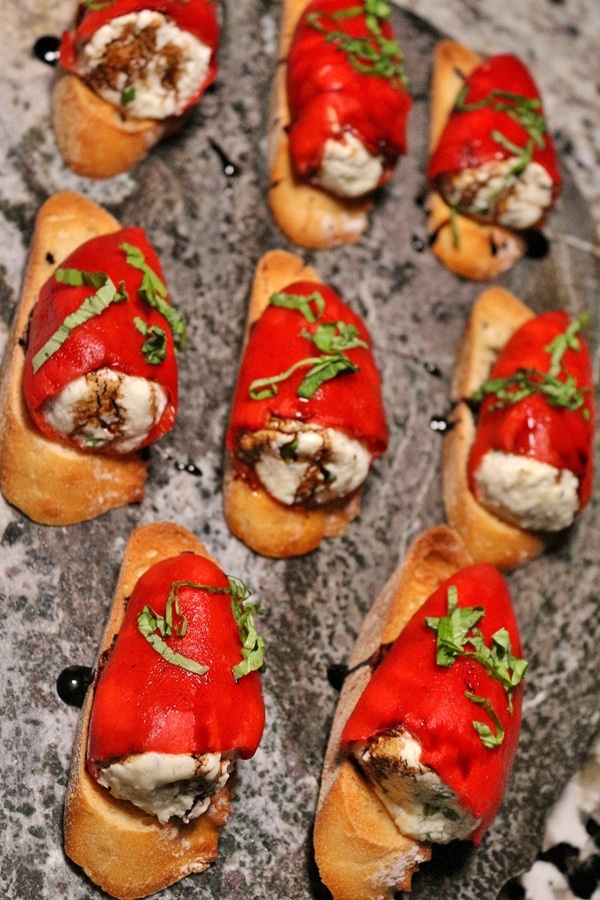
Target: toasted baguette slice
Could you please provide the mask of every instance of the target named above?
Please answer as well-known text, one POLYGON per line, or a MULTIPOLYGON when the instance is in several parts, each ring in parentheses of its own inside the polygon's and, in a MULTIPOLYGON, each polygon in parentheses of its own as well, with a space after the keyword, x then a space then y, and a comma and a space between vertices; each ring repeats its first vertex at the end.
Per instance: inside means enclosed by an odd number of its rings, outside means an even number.
POLYGON ((498 353, 515 331, 528 320, 534 317, 534 313, 511 293, 501 287, 491 287, 482 293, 473 305, 472 311, 459 345, 451 389, 451 399, 455 406, 451 421, 452 426, 443 438, 442 457, 443 496, 447 519, 450 525, 458 531, 475 560, 490 562, 503 571, 510 571, 525 563, 543 551, 546 545, 543 537, 502 521, 479 503, 468 488, 467 463, 475 432, 475 422, 472 410, 465 401, 487 378, 498 353))
MULTIPOLYGON (((93 684, 87 694, 75 738, 73 754, 65 801, 64 832, 65 852, 92 880, 111 896, 124 900, 149 896, 191 873, 204 871, 217 856, 219 832, 226 822, 230 809, 231 789, 228 785, 214 797, 207 812, 188 824, 170 822, 162 825, 154 818, 126 801, 117 800, 88 774, 86 767, 87 733, 93 697, 93 684)), ((155 523, 136 529, 128 540, 110 613, 98 658, 109 649, 122 624, 127 600, 140 576, 156 563, 188 551, 211 558, 199 540, 183 527, 169 523, 155 523)))
POLYGON ((364 665, 381 647, 395 639, 413 615, 439 586, 456 572, 473 561, 456 532, 446 526, 438 526, 425 532, 416 539, 401 566, 395 571, 366 616, 349 661, 349 672, 339 698, 326 751, 314 830, 314 850, 321 877, 336 900, 391 900, 397 890, 410 890, 413 875, 431 856, 430 846, 403 835, 396 827, 382 804, 354 763, 340 752, 340 739, 346 722, 370 678, 370 666, 364 665))
POLYGON ((53 130, 56 143, 66 165, 76 174, 94 179, 107 179, 129 171, 144 158, 154 145, 181 126, 182 120, 173 117, 166 120, 142 119, 124 119, 118 110, 95 93, 76 75, 60 70, 53 86, 51 98, 51 113, 53 130))
MULTIPOLYGON (((427 227, 433 253, 445 266, 456 274, 472 280, 487 281, 497 277, 514 266, 526 252, 526 243, 522 236, 511 230, 500 226, 479 223, 470 218, 452 211, 437 192, 431 191, 426 201, 427 227)), ((443 130, 465 78, 480 64, 481 58, 460 43, 447 39, 439 42, 435 49, 431 88, 429 149, 431 154, 437 145, 443 130)))
POLYGON ((41 287, 60 263, 77 247, 94 236, 119 230, 120 225, 109 213, 90 200, 72 192, 62 192, 54 195, 43 204, 37 216, 20 301, 13 320, 0 373, 0 489, 6 500, 34 521, 46 525, 69 525, 93 518, 113 508, 139 501, 143 498, 147 467, 140 454, 120 458, 80 451, 47 439, 32 423, 23 395, 22 380, 28 324, 41 287))
MULTIPOLYGON (((349 496, 315 509, 304 509, 297 507, 287 507, 274 500, 266 491, 252 488, 236 472, 231 454, 226 449, 224 464, 224 515, 231 532, 257 553, 274 558, 285 558, 304 554, 316 549, 324 538, 333 537, 344 532, 352 520, 359 515, 362 492, 360 488, 349 496)), ((246 330, 246 339, 252 325, 267 307, 272 294, 299 280, 321 282, 318 274, 294 254, 281 250, 273 250, 264 255, 257 265, 249 302, 246 330)))
POLYGON ((268 161, 269 179, 268 200, 274 218, 281 230, 291 241, 300 246, 315 249, 325 249, 342 244, 357 243, 368 226, 368 215, 373 205, 371 197, 348 200, 341 199, 296 177, 291 162, 287 132, 290 122, 290 113, 286 88, 287 68, 286 59, 296 25, 311 0, 283 0, 280 27, 278 62, 271 93, 268 126, 268 161))

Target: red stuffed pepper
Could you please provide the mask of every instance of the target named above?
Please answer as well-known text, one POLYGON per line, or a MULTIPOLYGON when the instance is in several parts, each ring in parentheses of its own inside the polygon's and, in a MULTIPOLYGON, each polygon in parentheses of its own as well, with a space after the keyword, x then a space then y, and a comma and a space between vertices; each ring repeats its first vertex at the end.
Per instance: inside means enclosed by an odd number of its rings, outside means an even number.
POLYGON ((430 184, 439 192, 447 204, 461 213, 491 223, 518 230, 539 227, 560 193, 561 181, 556 154, 546 122, 538 88, 523 63, 513 55, 497 55, 483 62, 466 79, 430 160, 427 173, 430 184))
POLYGON ((291 119, 289 146, 294 170, 301 179, 312 181, 332 193, 344 197, 358 197, 371 192, 390 178, 400 155, 406 152, 406 124, 411 102, 408 92, 403 57, 389 22, 391 8, 388 3, 350 0, 313 0, 303 14, 295 30, 287 59, 287 88, 291 119))
POLYGON ((569 526, 590 498, 593 479, 593 439, 595 424, 595 405, 590 352, 580 331, 583 320, 570 321, 566 311, 553 311, 530 320, 515 333, 500 353, 488 379, 472 399, 480 403, 475 440, 469 456, 468 471, 470 488, 479 501, 500 517, 528 530, 557 531, 569 526))
POLYGON ((108 0, 98 4, 81 2, 74 29, 63 34, 59 60, 63 67, 80 78, 101 97, 129 117, 159 119, 180 115, 197 102, 216 77, 219 30, 216 3, 211 0, 108 0))
POLYGON ((46 437, 84 449, 125 454, 151 443, 173 427, 178 403, 176 348, 182 346, 184 334, 183 322, 170 303, 160 263, 141 228, 128 228, 90 239, 67 257, 41 289, 30 323, 23 377, 24 397, 34 424, 46 437))
POLYGON ((469 839, 478 843, 499 809, 518 744, 525 667, 519 633, 506 582, 492 565, 480 562, 460 570, 437 589, 404 628, 372 676, 344 727, 341 739, 343 751, 354 755, 401 832, 418 840, 445 843, 455 839, 469 839))
POLYGON ((247 604, 248 591, 242 583, 227 577, 213 561, 190 552, 158 562, 140 577, 128 602, 125 617, 114 645, 101 667, 94 691, 88 738, 87 765, 90 774, 118 798, 126 799, 165 822, 174 815, 186 822, 201 815, 208 808, 211 796, 224 786, 234 771, 236 758, 249 758, 256 752, 264 730, 265 714, 260 675, 263 662, 263 643, 254 626, 252 606, 247 604))
POLYGON ((384 453, 388 440, 379 373, 372 353, 370 336, 362 320, 347 307, 331 287, 313 282, 296 282, 271 297, 269 305, 252 329, 241 366, 226 441, 239 474, 253 486, 261 486, 281 504, 315 506, 352 494, 365 480, 372 460, 384 453))

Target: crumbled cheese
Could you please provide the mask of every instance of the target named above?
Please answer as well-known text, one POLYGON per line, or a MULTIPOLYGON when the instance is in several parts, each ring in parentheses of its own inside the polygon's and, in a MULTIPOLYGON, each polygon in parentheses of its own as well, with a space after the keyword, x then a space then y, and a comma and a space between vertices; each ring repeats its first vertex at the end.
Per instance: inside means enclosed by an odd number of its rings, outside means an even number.
POLYGON ((181 114, 206 78, 212 50, 188 32, 181 29, 161 13, 149 9, 116 17, 99 28, 84 46, 80 55, 81 73, 93 90, 110 103, 122 109, 131 117, 160 119, 181 114))
POLYGON ((417 840, 444 843, 467 838, 475 829, 479 822, 470 811, 461 806, 455 793, 439 778, 435 772, 420 762, 421 746, 417 740, 404 731, 388 735, 382 735, 355 750, 356 759, 398 828, 402 833, 417 840))
POLYGON ((508 228, 525 229, 535 226, 552 203, 553 189, 552 179, 545 168, 536 162, 531 162, 521 171, 517 171, 518 157, 512 157, 505 160, 489 162, 477 168, 466 168, 444 182, 444 198, 449 205, 469 214, 481 217, 508 228))
POLYGON ((122 761, 114 763, 102 769, 98 780, 100 784, 109 789, 114 797, 128 801, 157 818, 163 825, 172 817, 180 818, 185 822, 197 818, 204 813, 210 804, 210 797, 225 786, 233 766, 232 760, 222 757, 220 753, 207 753, 197 757, 184 754, 149 753, 133 754, 122 761))
POLYGON ((382 158, 370 154, 360 140, 350 132, 345 132, 338 138, 326 140, 320 169, 313 181, 333 194, 347 198, 356 198, 371 192, 378 186, 383 170, 382 158))
POLYGON ((107 448, 120 453, 128 453, 142 445, 151 430, 159 422, 167 403, 167 396, 163 387, 157 383, 140 377, 128 376, 110 369, 102 368, 73 380, 44 404, 43 413, 46 420, 55 430, 74 441, 82 448, 95 449, 107 448))
POLYGON ((544 531, 559 531, 571 525, 579 509, 578 479, 571 471, 558 469, 548 464, 528 457, 496 451, 489 451, 484 456, 475 474, 477 499, 498 516, 525 529, 544 531))
POLYGON ((284 504, 305 503, 320 504, 348 495, 363 483, 369 470, 372 455, 362 443, 335 429, 303 429, 293 422, 286 423, 282 421, 278 424, 282 430, 271 428, 243 436, 241 443, 241 455, 254 469, 263 486, 275 499, 284 504))

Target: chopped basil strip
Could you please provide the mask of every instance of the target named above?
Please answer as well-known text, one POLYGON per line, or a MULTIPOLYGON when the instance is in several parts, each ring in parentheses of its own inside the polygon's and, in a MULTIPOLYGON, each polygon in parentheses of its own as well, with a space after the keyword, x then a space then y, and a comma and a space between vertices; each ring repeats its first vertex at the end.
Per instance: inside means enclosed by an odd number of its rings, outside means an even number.
MULTIPOLYGON (((448 615, 444 617, 426 617, 425 625, 437 633, 436 661, 438 665, 448 668, 460 657, 471 659, 483 666, 489 676, 500 683, 506 692, 509 711, 512 715, 512 695, 514 688, 522 681, 528 662, 513 655, 508 631, 504 628, 498 630, 491 636, 491 647, 487 646, 480 630, 474 626, 486 615, 482 607, 458 607, 458 589, 452 584, 447 591, 448 607, 448 615), (466 649, 467 645, 473 649, 466 649)), ((472 695, 467 698, 484 706, 489 713, 497 727, 497 735, 492 739, 500 743, 503 739, 496 712, 492 710, 490 701, 483 697, 476 701, 472 695)), ((486 732, 485 741, 480 726, 473 723, 486 748, 490 746, 490 737, 486 732)))
POLYGON ((143 336, 147 338, 143 344, 141 350, 147 363, 153 365, 157 365, 163 362, 166 357, 166 334, 164 330, 155 325, 150 327, 140 317, 135 317, 134 322, 137 329, 143 336))
MULTIPOLYGON (((297 395, 304 399, 310 399, 324 382, 331 380, 341 374, 358 372, 360 368, 347 357, 344 350, 359 348, 368 349, 368 344, 359 337, 357 328, 352 324, 342 321, 320 323, 313 334, 304 328, 301 332, 301 336, 312 342, 323 354, 317 357, 311 356, 297 361, 287 370, 272 376, 256 379, 250 384, 249 393, 252 400, 270 399, 278 394, 277 385, 291 377, 299 368, 311 367, 297 389, 297 395)), ((306 296, 282 293, 272 295, 269 302, 273 305, 299 311, 313 325, 323 313, 325 308, 325 300, 317 289, 313 294, 306 296), (317 303, 318 315, 314 313, 310 305, 313 301, 317 303)))
POLYGON ((307 23, 324 36, 326 41, 334 44, 347 55, 350 65, 359 73, 378 77, 388 80, 394 85, 408 86, 408 80, 405 69, 403 55, 396 40, 386 38, 382 32, 382 24, 389 19, 391 12, 391 4, 386 0, 365 0, 355 6, 329 13, 315 11, 307 16, 307 23), (341 20, 364 15, 369 36, 361 38, 351 36, 338 25, 341 20), (333 25, 322 24, 327 18, 333 25))
MULTIPOLYGON (((492 409, 500 408, 517 403, 528 396, 539 394, 545 397, 550 406, 576 411, 584 406, 588 388, 578 388, 575 378, 563 370, 563 356, 568 349, 579 350, 581 345, 577 334, 588 318, 585 313, 544 348, 550 356, 550 368, 548 372, 541 372, 537 369, 521 368, 508 377, 488 379, 468 398, 475 403, 481 403, 488 395, 494 395, 496 399, 492 409)), ((589 410, 584 409, 582 413, 585 419, 589 419, 589 410)))
POLYGON ((484 745, 488 749, 493 749, 501 744, 504 738, 504 730, 500 721, 489 699, 474 694, 470 692, 465 692, 465 696, 472 702, 484 708, 492 720, 496 728, 496 733, 485 723, 478 721, 472 722, 474 728, 484 745))
POLYGON ((69 268, 59 268, 54 272, 54 277, 58 282, 77 287, 86 285, 98 288, 96 292, 83 300, 79 307, 72 313, 68 315, 54 333, 34 356, 32 362, 34 373, 62 346, 76 327, 99 315, 113 303, 128 299, 123 284, 118 290, 111 279, 103 273, 85 271, 69 268))
POLYGON ((207 673, 209 668, 176 652, 165 642, 164 638, 174 636, 178 638, 183 638, 187 631, 187 618, 180 612, 177 590, 185 582, 175 582, 171 587, 165 610, 165 617, 160 616, 147 604, 138 615, 138 629, 142 635, 159 655, 172 664, 198 675, 207 673))
POLYGON ((313 323, 322 315, 325 307, 325 301, 320 291, 316 290, 308 296, 304 295, 290 294, 283 292, 274 293, 269 300, 269 304, 278 307, 301 311, 308 322, 313 323), (317 312, 316 316, 311 307, 310 303, 315 303, 317 307, 317 312))
POLYGON ((250 593, 244 582, 230 577, 231 599, 232 610, 239 630, 242 643, 242 661, 232 669, 234 677, 237 680, 253 671, 261 671, 264 667, 264 641, 257 631, 254 622, 253 613, 260 614, 261 610, 257 605, 246 603, 250 593))
POLYGON ((253 671, 264 668, 263 650, 265 642, 258 634, 254 625, 253 612, 261 612, 256 605, 245 603, 251 592, 242 581, 229 577, 229 588, 224 588, 184 581, 172 582, 163 617, 159 615, 147 604, 138 615, 138 629, 142 635, 158 653, 171 663, 199 675, 205 674, 210 668, 175 652, 165 641, 165 637, 183 638, 187 632, 188 624, 187 619, 181 612, 179 605, 178 592, 180 588, 187 587, 213 594, 230 594, 232 611, 239 631, 242 644, 241 655, 243 660, 231 669, 236 680, 253 671))
POLYGON ((122 92, 121 97, 121 104, 126 105, 133 102, 136 96, 136 91, 134 86, 131 86, 122 92))
POLYGON ((186 330, 184 320, 166 300, 168 294, 166 286, 147 263, 142 252, 139 248, 125 242, 120 245, 120 249, 124 250, 128 264, 143 272, 142 283, 138 292, 138 296, 161 314, 167 321, 172 332, 176 349, 184 350, 186 330))

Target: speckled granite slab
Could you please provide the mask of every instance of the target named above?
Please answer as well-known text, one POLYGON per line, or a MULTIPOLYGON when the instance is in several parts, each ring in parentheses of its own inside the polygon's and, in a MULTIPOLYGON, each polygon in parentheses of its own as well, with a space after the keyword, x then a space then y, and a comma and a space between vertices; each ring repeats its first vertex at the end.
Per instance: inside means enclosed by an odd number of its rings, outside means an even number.
MULTIPOLYGON (((77 711, 62 704, 55 691, 56 677, 67 664, 93 662, 127 536, 136 525, 169 518, 197 532, 228 573, 245 578, 265 610, 262 624, 269 664, 264 680, 269 723, 257 757, 241 765, 233 817, 222 836, 219 859, 207 873, 191 877, 161 894, 162 900, 315 900, 326 897, 312 862, 311 832, 321 761, 337 694, 327 681, 328 665, 345 661, 366 610, 416 533, 441 521, 439 436, 430 426, 431 418, 445 414, 454 347, 479 286, 464 283, 442 270, 426 250, 421 198, 427 124, 426 92, 435 33, 420 21, 396 11, 395 20, 405 47, 415 102, 409 128, 410 152, 377 204, 369 235, 356 247, 304 255, 368 321, 381 367, 391 434, 390 452, 375 466, 366 490, 362 515, 344 535, 301 560, 271 561, 257 557, 229 535, 221 513, 221 460, 223 439, 241 344, 247 294, 255 263, 267 248, 287 245, 272 224, 265 202, 264 125, 279 5, 262 0, 226 4, 219 80, 182 135, 157 149, 134 173, 103 184, 78 179, 63 168, 48 126, 48 92, 53 73, 29 54, 36 36, 59 33, 70 17, 71 2, 11 1, 0 12, 5 51, 1 80, 0 255, 0 315, 5 329, 12 316, 35 214, 41 202, 56 190, 73 187, 109 207, 124 223, 144 226, 161 256, 174 301, 189 323, 189 344, 181 363, 181 410, 174 431, 150 453, 150 475, 145 501, 83 525, 53 529, 36 526, 0 500, 0 586, 4 626, 0 655, 0 743, 3 775, 0 787, 0 896, 16 900, 95 900, 103 895, 69 864, 62 853, 62 806, 77 711), (240 168, 237 177, 227 178, 219 149, 240 168), (428 361, 438 366, 441 378, 425 371, 428 361)), ((536 561, 510 578, 530 667, 521 747, 504 807, 479 850, 444 852, 414 880, 414 898, 495 899, 504 881, 531 865, 542 839, 547 813, 579 764, 599 723, 597 586, 600 580, 600 490, 589 507, 561 551, 536 561)), ((573 313, 590 306, 593 336, 597 337, 598 267, 584 245, 594 234, 585 206, 569 180, 552 222, 554 238, 548 257, 524 262, 502 282, 538 310, 565 304, 573 313)))

